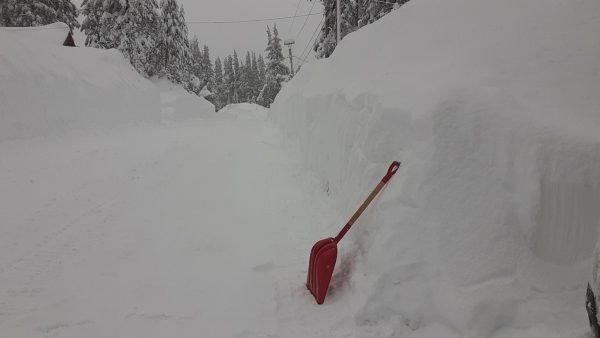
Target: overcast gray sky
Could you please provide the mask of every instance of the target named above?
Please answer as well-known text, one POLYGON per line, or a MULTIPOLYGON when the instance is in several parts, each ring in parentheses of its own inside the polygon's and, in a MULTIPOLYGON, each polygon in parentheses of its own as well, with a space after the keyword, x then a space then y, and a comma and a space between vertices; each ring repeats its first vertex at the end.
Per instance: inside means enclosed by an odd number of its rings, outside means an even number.
MULTIPOLYGON (((282 39, 293 38, 297 39, 293 54, 298 55, 302 52, 323 17, 316 15, 309 18, 300 36, 298 34, 306 18, 289 19, 265 22, 229 24, 188 24, 190 36, 197 35, 201 44, 206 43, 211 50, 212 54, 221 56, 229 54, 235 49, 241 54, 247 50, 261 52, 266 48, 267 39, 266 30, 267 24, 271 26, 276 23, 282 39)), ((178 0, 184 6, 187 21, 211 21, 293 16, 298 5, 297 15, 309 13, 313 3, 306 0, 178 0)), ((320 0, 313 0, 317 2, 313 8, 313 12, 322 12, 320 0)))
MULTIPOLYGON (((293 50, 295 55, 299 56, 302 52, 322 19, 320 15, 310 16, 300 36, 298 35, 306 18, 288 19, 264 22, 225 24, 188 24, 190 38, 196 35, 201 45, 206 43, 209 47, 213 61, 216 56, 222 57, 232 53, 235 48, 243 60, 246 51, 263 52, 266 47, 267 39, 266 30, 267 24, 271 26, 276 23, 282 39, 293 38, 297 40, 293 50)), ((322 13, 321 1, 317 0, 310 1, 304 0, 178 0, 179 4, 184 6, 187 21, 218 21, 293 16, 297 9, 297 15, 308 14, 312 6, 312 13, 322 13), (313 8, 313 1, 317 2, 313 8)), ((78 7, 83 0, 72 0, 78 7)), ((288 55, 287 48, 283 54, 288 55)))

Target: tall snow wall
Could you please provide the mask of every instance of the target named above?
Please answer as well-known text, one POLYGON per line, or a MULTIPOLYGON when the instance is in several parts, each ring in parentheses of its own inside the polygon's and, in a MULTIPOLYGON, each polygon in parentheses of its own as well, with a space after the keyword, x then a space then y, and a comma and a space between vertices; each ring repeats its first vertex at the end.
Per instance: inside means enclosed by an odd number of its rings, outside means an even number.
POLYGON ((32 28, 0 28, 0 141, 35 136, 43 136, 83 128, 109 127, 127 123, 136 123, 160 118, 159 92, 153 84, 138 74, 118 50, 104 50, 80 47, 65 47, 61 45, 68 31, 68 27, 60 22, 49 26, 32 28))
MULTIPOLYGON (((396 328, 437 325, 445 327, 434 336, 489 337, 572 337, 588 324, 581 302, 591 267, 590 261, 600 224, 600 39, 600 2, 593 0, 569 2, 555 0, 497 1, 455 0, 413 0, 377 22, 347 36, 329 59, 305 65, 296 77, 284 87, 273 104, 270 115, 299 147, 303 164, 316 175, 342 215, 350 215, 395 159, 403 161, 399 172, 342 243, 342 264, 350 277, 349 285, 331 285, 339 294, 367 296, 352 305, 357 325, 376 325, 402 318, 396 328), (559 329, 547 329, 549 316, 559 329)), ((323 237, 337 233, 339 223, 323 229, 323 237)))

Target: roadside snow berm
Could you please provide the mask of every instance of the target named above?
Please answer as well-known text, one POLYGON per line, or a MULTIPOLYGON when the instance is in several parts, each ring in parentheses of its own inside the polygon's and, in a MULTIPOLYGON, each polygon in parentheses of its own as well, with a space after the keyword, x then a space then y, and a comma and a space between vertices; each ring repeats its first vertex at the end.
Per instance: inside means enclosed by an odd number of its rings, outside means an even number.
POLYGON ((335 238, 329 238, 318 241, 311 249, 307 281, 307 287, 315 298, 318 304, 323 304, 331 280, 337 257, 337 245, 354 223, 400 167, 400 162, 394 161, 390 166, 387 173, 339 233, 335 238))

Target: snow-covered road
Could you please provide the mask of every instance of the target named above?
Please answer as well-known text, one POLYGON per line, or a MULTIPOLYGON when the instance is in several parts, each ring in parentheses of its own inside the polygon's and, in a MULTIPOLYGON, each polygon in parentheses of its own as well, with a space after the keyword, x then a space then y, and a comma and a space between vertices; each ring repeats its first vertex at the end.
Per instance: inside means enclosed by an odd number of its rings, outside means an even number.
POLYGON ((52 139, 10 141, 0 144, 0 211, 3 219, 0 228, 0 331, 3 337, 267 337, 303 334, 283 330, 282 323, 288 328, 301 327, 320 312, 303 287, 308 249, 315 240, 315 229, 332 218, 327 212, 325 195, 296 166, 295 159, 276 129, 262 118, 237 118, 231 117, 114 130, 52 139))

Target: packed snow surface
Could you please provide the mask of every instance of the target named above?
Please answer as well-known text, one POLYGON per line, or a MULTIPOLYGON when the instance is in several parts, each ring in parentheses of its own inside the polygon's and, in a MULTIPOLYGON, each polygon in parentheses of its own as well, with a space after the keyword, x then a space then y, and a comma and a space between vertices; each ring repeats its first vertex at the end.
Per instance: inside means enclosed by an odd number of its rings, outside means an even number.
POLYGON ((296 320, 294 309, 317 307, 301 283, 305 277, 306 251, 313 237, 305 229, 326 219, 327 209, 314 206, 313 195, 319 200, 319 192, 301 184, 303 176, 274 126, 266 125, 263 119, 214 118, 99 131, 93 135, 75 135, 49 140, 24 140, 0 143, 0 210, 2 217, 0 233, 0 331, 3 337, 52 337, 260 337, 278 333, 288 337, 285 323, 296 320))
MULTIPOLYGON (((375 328, 376 336, 415 337, 576 337, 585 333, 588 321, 583 302, 600 221, 600 21, 600 2, 593 0, 569 2, 553 0, 470 1, 414 0, 375 23, 347 36, 329 59, 306 65, 278 96, 270 113, 300 149, 303 165, 315 174, 342 216, 351 214, 394 159, 404 164, 381 196, 344 239, 333 292, 324 305, 332 312, 344 311, 349 315, 345 327, 375 328)), ((354 335, 335 324, 314 323, 341 336, 354 335)), ((322 237, 334 236, 345 219, 322 229, 322 237)))

